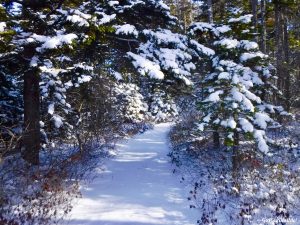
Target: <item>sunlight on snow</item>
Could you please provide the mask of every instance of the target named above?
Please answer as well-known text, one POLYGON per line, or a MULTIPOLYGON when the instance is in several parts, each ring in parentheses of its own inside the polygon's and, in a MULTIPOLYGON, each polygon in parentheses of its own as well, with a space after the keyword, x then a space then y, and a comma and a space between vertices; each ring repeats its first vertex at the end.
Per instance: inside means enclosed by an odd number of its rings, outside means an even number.
POLYGON ((84 199, 80 201, 80 205, 74 213, 72 219, 76 220, 99 221, 136 222, 140 223, 157 224, 170 224, 170 221, 175 221, 179 219, 183 219, 184 217, 183 213, 179 211, 166 210, 161 207, 156 207, 146 206, 139 204, 130 204, 122 203, 119 199, 112 200, 113 196, 109 196, 110 199, 103 198, 95 200, 89 199, 84 199), (98 212, 101 211, 101 214, 98 212))
POLYGON ((154 224, 159 225, 192 225, 196 223, 197 219, 197 213, 194 209, 189 209, 189 204, 186 197, 187 192, 179 181, 181 179, 172 173, 172 167, 167 156, 168 150, 166 139, 170 124, 156 125, 154 129, 133 138, 122 144, 117 144, 118 152, 116 157, 108 160, 104 168, 110 172, 97 171, 98 177, 87 187, 82 187, 83 194, 83 198, 78 200, 70 216, 70 220, 68 224, 75 225, 150 225, 154 224))
POLYGON ((113 161, 123 162, 138 161, 142 161, 146 159, 155 158, 153 157, 157 156, 157 153, 148 152, 144 153, 130 152, 125 152, 127 153, 122 153, 122 155, 121 155, 116 159, 113 161))

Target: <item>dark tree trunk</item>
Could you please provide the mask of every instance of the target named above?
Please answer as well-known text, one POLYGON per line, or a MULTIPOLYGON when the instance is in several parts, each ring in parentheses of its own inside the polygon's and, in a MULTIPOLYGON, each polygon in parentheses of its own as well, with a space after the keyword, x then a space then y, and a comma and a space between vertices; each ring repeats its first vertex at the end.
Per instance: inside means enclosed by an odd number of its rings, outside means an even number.
MULTIPOLYGON (((282 48, 282 38, 283 34, 282 29, 282 21, 281 17, 282 15, 281 8, 279 5, 279 3, 275 2, 274 8, 275 12, 275 41, 276 51, 275 55, 276 59, 276 67, 278 79, 277 84, 278 89, 283 92, 284 92, 283 88, 283 84, 284 80, 283 71, 282 67, 283 67, 282 63, 283 59, 282 48)), ((277 104, 279 103, 278 101, 277 104)), ((280 104, 282 103, 281 101, 280 104)))
POLYGON ((233 147, 232 164, 232 176, 235 181, 238 178, 239 166, 239 135, 237 131, 235 131, 234 134, 234 143, 233 147))
POLYGON ((288 19, 286 16, 284 19, 284 41, 283 46, 284 44, 285 65, 285 83, 284 81, 285 91, 286 107, 287 111, 290 111, 291 103, 290 83, 291 75, 290 76, 289 64, 290 63, 289 56, 289 44, 288 25, 288 19))
POLYGON ((220 137, 219 132, 215 131, 213 133, 213 140, 214 148, 220 148, 220 137))
POLYGON ((266 4, 265 0, 261 0, 261 23, 262 27, 261 38, 261 51, 265 54, 267 53, 266 46, 266 4))
MULTIPOLYGON (((260 17, 262 29, 261 34, 261 41, 260 39, 261 47, 261 51, 265 54, 267 53, 266 46, 266 23, 265 19, 266 9, 266 4, 265 0, 261 0, 261 17, 260 17)), ((262 91, 261 96, 260 96, 263 101, 266 100, 266 89, 264 88, 262 88, 262 91)), ((264 76, 262 76, 262 80, 265 84, 266 82, 266 77, 264 76)))
POLYGON ((212 0, 207 0, 208 14, 208 19, 209 23, 213 23, 213 11, 212 0))
MULTIPOLYGON (((207 9, 208 21, 209 23, 213 23, 214 22, 213 17, 213 5, 212 0, 207 0, 207 9)), ((218 131, 214 131, 213 134, 213 142, 214 148, 220 148, 220 135, 218 131)))
MULTIPOLYGON (((34 165, 39 165, 40 136, 40 127, 39 123, 40 119, 40 115, 39 111, 40 107, 39 79, 38 71, 37 68, 29 68, 24 72, 24 91, 23 95, 24 105, 24 129, 23 140, 24 148, 22 152, 22 155, 25 160, 34 165)), ((24 54, 26 58, 32 58, 34 52, 34 48, 30 47, 26 47, 24 50, 24 54)))
MULTIPOLYGON (((257 9, 258 1, 256 0, 251 0, 252 15, 254 16, 252 18, 254 29, 255 34, 257 34, 257 9)), ((255 39, 257 40, 257 36, 255 39)))

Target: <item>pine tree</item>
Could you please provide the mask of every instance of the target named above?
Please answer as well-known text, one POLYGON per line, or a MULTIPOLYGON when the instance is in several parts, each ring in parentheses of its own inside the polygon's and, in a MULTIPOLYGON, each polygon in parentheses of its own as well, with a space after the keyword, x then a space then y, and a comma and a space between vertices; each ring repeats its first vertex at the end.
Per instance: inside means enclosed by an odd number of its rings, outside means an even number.
POLYGON ((91 77, 84 74, 90 67, 86 66, 84 61, 79 62, 78 51, 95 33, 104 33, 98 28, 109 22, 115 16, 110 16, 104 13, 93 16, 89 14, 91 5, 96 6, 92 1, 90 4, 81 4, 75 1, 59 2, 44 1, 38 3, 35 0, 23 2, 13 1, 6 1, 3 5, 16 32, 11 43, 14 47, 14 51, 17 52, 16 59, 20 62, 22 66, 18 72, 18 76, 23 79, 24 91, 23 97, 24 107, 23 142, 24 148, 22 152, 24 158, 32 164, 39 164, 39 151, 41 146, 40 129, 40 122, 41 114, 40 109, 44 104, 48 104, 47 111, 51 116, 51 120, 57 129, 62 125, 64 119, 56 109, 61 107, 64 113, 68 113, 70 106, 66 101, 65 93, 70 86, 77 86, 82 83, 89 81, 91 77), (73 61, 68 63, 64 61, 73 61), (12 9, 16 10, 12 13, 12 9))
POLYGON ((275 108, 264 102, 259 96, 262 89, 266 87, 262 78, 268 79, 271 75, 268 67, 267 56, 262 53, 258 50, 258 44, 249 40, 249 29, 247 29, 251 20, 251 15, 241 15, 240 17, 228 19, 228 25, 219 25, 200 23, 196 24, 192 29, 193 33, 198 32, 199 35, 206 33, 211 41, 210 46, 215 52, 211 60, 210 72, 205 75, 202 82, 204 98, 199 103, 199 109, 204 113, 198 128, 202 131, 209 128, 213 131, 217 131, 224 132, 225 139, 224 144, 228 146, 234 146, 237 152, 240 137, 243 133, 244 138, 255 138, 259 150, 264 153, 268 153, 267 139, 265 133, 268 123, 273 121, 265 109, 268 108, 273 112, 275 108))

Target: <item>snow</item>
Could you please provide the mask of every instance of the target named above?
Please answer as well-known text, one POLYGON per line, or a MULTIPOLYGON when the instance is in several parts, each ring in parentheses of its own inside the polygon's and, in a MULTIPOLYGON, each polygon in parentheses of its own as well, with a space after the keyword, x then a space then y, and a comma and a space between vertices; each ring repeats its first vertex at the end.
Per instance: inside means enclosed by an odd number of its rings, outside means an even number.
POLYGON ((262 58, 267 58, 267 55, 264 54, 260 52, 257 52, 253 53, 243 53, 240 58, 240 61, 243 62, 250 60, 254 58, 260 58, 264 59, 262 58))
POLYGON ((214 31, 214 28, 212 24, 204 22, 197 22, 192 24, 190 29, 190 33, 193 35, 198 31, 205 32, 210 31, 214 31))
POLYGON ((144 34, 153 38, 157 41, 158 44, 175 44, 178 48, 182 49, 186 49, 188 47, 184 44, 183 40, 186 39, 186 36, 178 34, 166 29, 162 29, 154 32, 155 31, 145 29, 143 32, 144 34))
POLYGON ((116 14, 108 15, 102 12, 96 12, 96 14, 98 14, 102 16, 102 17, 98 23, 99 26, 110 22, 116 18, 116 14))
POLYGON ((35 56, 33 57, 32 58, 30 62, 30 67, 36 67, 38 65, 39 59, 39 58, 35 56))
POLYGON ((39 52, 41 52, 45 49, 54 49, 63 45, 64 44, 71 44, 73 40, 78 38, 79 37, 75 34, 72 33, 68 34, 59 34, 56 36, 49 37, 49 36, 40 35, 34 34, 27 38, 27 42, 33 42, 35 41, 43 43, 42 46, 37 48, 38 53, 39 52))
POLYGON ((245 96, 249 99, 258 102, 256 103, 261 103, 261 101, 260 97, 257 96, 251 92, 245 89, 244 92, 245 92, 245 96))
POLYGON ((250 41, 246 40, 242 40, 241 42, 240 40, 240 47, 242 47, 244 49, 250 51, 248 50, 253 50, 258 48, 259 47, 257 43, 255 42, 250 41))
POLYGON ((55 105, 56 104, 52 103, 48 106, 48 113, 51 115, 53 115, 55 110, 55 105))
POLYGON ((194 63, 190 62, 191 63, 184 64, 184 68, 188 71, 191 71, 196 69, 196 67, 194 63))
POLYGON ((67 20, 72 22, 73 23, 78 24, 78 26, 89 26, 89 23, 85 20, 79 16, 77 15, 71 15, 67 17, 67 20))
POLYGON ((229 73, 227 72, 222 72, 218 75, 218 79, 225 79, 229 80, 231 77, 229 73))
POLYGON ((224 93, 222 92, 224 91, 220 90, 218 91, 217 91, 213 93, 211 93, 205 101, 216 102, 220 101, 220 99, 219 95, 224 93))
POLYGON ((179 78, 186 84, 184 85, 191 86, 193 85, 193 82, 189 79, 183 76, 179 76, 179 78))
POLYGON ((189 59, 188 60, 192 58, 190 55, 179 49, 178 49, 159 48, 161 49, 155 51, 155 54, 158 55, 158 60, 156 60, 157 64, 158 62, 162 68, 162 69, 172 71, 173 74, 178 78, 182 80, 187 84, 185 85, 190 85, 193 83, 185 76, 189 76, 191 75, 190 71, 191 69, 195 69, 196 67, 192 62, 183 65, 183 69, 180 61, 185 59, 189 59))
POLYGON ((88 82, 93 78, 91 76, 87 75, 80 75, 82 76, 78 78, 78 83, 81 83, 79 84, 88 82))
POLYGON ((211 119, 211 113, 208 114, 208 115, 203 118, 203 121, 207 123, 209 123, 211 119))
POLYGON ((52 119, 56 128, 60 128, 63 124, 63 121, 61 120, 63 120, 61 116, 57 115, 53 115, 52 119))
POLYGON ((220 32, 221 33, 225 33, 232 30, 231 29, 230 27, 226 25, 221 25, 223 26, 216 27, 216 30, 220 32))
POLYGON ((266 142, 265 137, 265 131, 261 130, 255 130, 254 133, 254 137, 257 141, 258 145, 258 149, 262 152, 264 153, 268 153, 269 149, 269 148, 266 142))
POLYGON ((157 5, 158 3, 159 5, 162 9, 169 10, 170 10, 170 7, 164 3, 164 2, 160 0, 161 1, 157 1, 157 5))
POLYGON ((110 6, 119 5, 119 1, 109 1, 108 3, 110 6))
POLYGON ((68 61, 72 61, 71 58, 63 55, 55 58, 61 62, 68 61))
POLYGON ((263 73, 263 76, 267 78, 270 78, 272 75, 269 69, 270 68, 264 68, 262 69, 263 73))
POLYGON ((236 128, 237 123, 235 122, 234 117, 233 119, 232 117, 228 119, 227 126, 233 129, 236 128))
POLYGON ((174 69, 172 70, 176 73, 178 73, 179 69, 179 65, 177 61, 178 56, 179 54, 179 57, 181 52, 178 52, 179 49, 176 50, 172 49, 165 48, 161 48, 158 53, 159 57, 159 58, 164 69, 168 70, 169 69, 174 69))
POLYGON ((231 91, 232 98, 237 101, 239 102, 243 102, 242 101, 244 97, 244 95, 237 89, 239 88, 233 87, 231 91))
POLYGON ((45 125, 46 124, 42 121, 39 121, 39 124, 42 129, 45 125))
POLYGON ((191 40, 190 43, 194 46, 196 47, 197 51, 208 56, 212 56, 215 55, 215 51, 211 49, 204 46, 205 45, 200 44, 196 41, 195 40, 191 40))
POLYGON ((144 101, 144 97, 141 95, 139 87, 135 84, 129 83, 116 83, 114 89, 113 87, 114 94, 112 95, 116 96, 116 99, 113 104, 115 104, 119 109, 120 114, 116 115, 122 117, 127 121, 138 122, 145 120, 145 115, 148 110, 148 104, 144 101))
POLYGON ((239 121, 239 123, 244 131, 247 132, 248 132, 252 133, 254 130, 253 126, 248 120, 244 118, 240 118, 239 121))
POLYGON ((126 53, 134 60, 133 63, 134 67, 138 69, 138 70, 141 75, 145 75, 148 74, 151 78, 158 79, 163 79, 164 77, 164 75, 162 71, 160 70, 160 66, 149 60, 139 55, 135 54, 131 52, 126 53))
POLYGON ((75 69, 76 68, 80 68, 84 70, 91 71, 95 70, 94 69, 94 67, 93 66, 89 66, 84 63, 78 63, 73 65, 75 69))
POLYGON ((219 41, 216 41, 215 40, 214 45, 220 45, 228 49, 236 48, 239 44, 239 41, 235 39, 231 39, 225 38, 219 41))
POLYGON ((238 66, 237 65, 234 61, 230 60, 220 60, 219 63, 220 65, 225 66, 229 68, 234 67, 238 66))
POLYGON ((248 15, 241 16, 237 18, 232 18, 227 21, 230 23, 242 23, 246 24, 251 22, 251 18, 254 16, 250 14, 246 14, 248 15))
MULTIPOLYGON (((66 70, 62 69, 51 68, 51 67, 49 68, 45 66, 41 66, 39 67, 40 71, 44 74, 47 74, 52 76, 54 77, 58 77, 58 74, 61 73, 66 72, 66 70)), ((48 85, 52 86, 55 85, 55 81, 51 80, 48 83, 48 85)), ((57 82, 59 82, 58 80, 57 82)))
POLYGON ((268 122, 271 122, 272 120, 267 114, 259 112, 258 112, 255 114, 255 118, 254 123, 258 125, 260 128, 265 129, 267 128, 268 122))
POLYGON ((249 112, 254 112, 255 110, 255 108, 253 104, 252 103, 248 98, 244 97, 243 100, 243 106, 245 109, 251 111, 249 112))
POLYGON ((6 27, 6 23, 4 22, 0 22, 0 32, 4 32, 4 31, 6 27))
POLYGON ((169 225, 192 225, 196 224, 198 213, 196 209, 190 209, 188 201, 184 193, 188 193, 178 177, 172 173, 172 167, 167 156, 169 150, 167 144, 167 134, 170 128, 170 123, 155 125, 154 129, 130 139, 127 143, 120 143, 117 145, 118 151, 118 155, 114 158, 106 163, 106 170, 101 172, 99 168, 99 176, 92 183, 85 187, 82 187, 83 197, 75 204, 68 221, 66 223, 72 225, 94 225, 98 224, 113 225, 169 225))
POLYGON ((138 37, 138 32, 135 27, 135 26, 129 24, 125 24, 123 25, 113 26, 116 28, 116 32, 114 33, 119 34, 129 35, 131 34, 135 36, 136 37, 138 37))
POLYGON ((234 119, 235 118, 230 117, 229 119, 225 120, 224 119, 221 123, 222 126, 232 128, 230 129, 235 129, 237 125, 237 124, 234 119))
POLYGON ((77 24, 79 26, 84 26, 88 27, 89 25, 88 21, 86 20, 91 19, 92 16, 88 14, 83 13, 78 10, 74 10, 71 12, 75 14, 73 15, 71 15, 67 16, 67 21, 71 21, 73 23, 77 24))
POLYGON ((197 127, 199 131, 204 131, 205 125, 207 124, 203 123, 199 123, 201 124, 197 124, 197 127))
POLYGON ((116 80, 121 81, 119 80, 123 80, 123 78, 122 74, 116 71, 113 72, 113 76, 114 76, 116 80))
POLYGON ((164 79, 164 72, 169 72, 174 77, 183 81, 187 85, 192 85, 191 76, 191 70, 195 69, 196 65, 192 63, 193 56, 197 55, 199 57, 199 53, 193 49, 187 48, 190 44, 187 36, 176 33, 166 29, 159 29, 155 31, 146 29, 141 32, 146 38, 145 43, 140 44, 138 49, 137 54, 131 53, 127 54, 132 58, 132 63, 138 70, 141 75, 148 75, 152 78, 159 79, 164 79))
POLYGON ((57 48, 57 47, 62 45, 63 44, 71 44, 73 40, 77 38, 77 35, 73 34, 67 34, 65 35, 60 35, 47 39, 41 47, 42 48, 50 49, 57 48))
POLYGON ((218 26, 214 26, 214 24, 203 22, 196 22, 191 25, 190 32, 193 36, 197 31, 205 32, 212 31, 214 35, 219 36, 219 35, 227 32, 231 30, 231 28, 229 26, 225 25, 218 26))

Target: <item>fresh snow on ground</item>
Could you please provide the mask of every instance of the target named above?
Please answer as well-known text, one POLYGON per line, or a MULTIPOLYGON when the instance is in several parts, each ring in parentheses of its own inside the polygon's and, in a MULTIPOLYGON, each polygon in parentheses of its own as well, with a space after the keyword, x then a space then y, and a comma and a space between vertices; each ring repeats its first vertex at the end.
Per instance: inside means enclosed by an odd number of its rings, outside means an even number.
POLYGON ((185 186, 180 182, 180 178, 172 173, 172 168, 167 155, 169 151, 167 143, 167 135, 170 129, 171 124, 166 123, 157 125, 153 129, 117 145, 118 155, 106 163, 106 171, 100 172, 98 177, 90 184, 82 190, 83 197, 74 204, 74 208, 70 214, 70 220, 65 223, 75 225, 148 225, 158 224, 185 225, 196 224, 197 218, 197 210, 189 208, 187 197, 188 192, 185 186))

